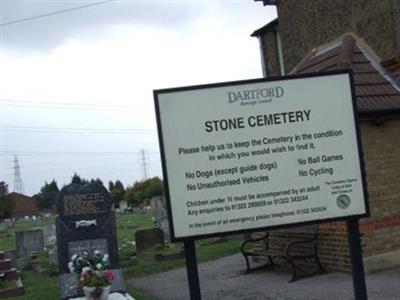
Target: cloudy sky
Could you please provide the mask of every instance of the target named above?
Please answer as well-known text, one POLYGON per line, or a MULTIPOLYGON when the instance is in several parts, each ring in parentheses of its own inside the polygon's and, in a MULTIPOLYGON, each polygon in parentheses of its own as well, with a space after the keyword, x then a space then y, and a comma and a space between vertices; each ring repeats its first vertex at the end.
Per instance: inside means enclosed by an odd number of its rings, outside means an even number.
POLYGON ((155 89, 262 77, 258 40, 249 36, 252 32, 276 17, 275 9, 250 0, 192 0, 188 1, 116 0, 103 1, 97 0, 0 0, 0 179, 8 182, 10 191, 14 190, 14 160, 17 155, 25 193, 29 195, 37 193, 46 181, 56 180, 60 187, 69 181, 75 171, 84 178, 100 177, 104 182, 120 179, 126 186, 147 176, 161 176, 161 169, 152 93, 155 89))

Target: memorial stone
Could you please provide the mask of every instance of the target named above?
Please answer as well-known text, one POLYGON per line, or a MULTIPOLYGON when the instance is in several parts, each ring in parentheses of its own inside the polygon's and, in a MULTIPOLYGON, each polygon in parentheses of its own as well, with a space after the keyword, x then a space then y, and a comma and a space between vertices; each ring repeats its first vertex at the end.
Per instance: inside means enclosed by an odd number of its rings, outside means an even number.
POLYGON ((4 223, 0 223, 0 238, 5 237, 7 236, 8 232, 8 228, 9 228, 8 224, 3 222, 4 223))
POLYGON ((166 216, 166 212, 164 204, 163 197, 159 196, 157 197, 153 197, 150 201, 150 205, 152 209, 154 215, 155 223, 156 227, 160 227, 160 219, 161 219, 166 216))
POLYGON ((135 235, 135 239, 137 255, 139 256, 147 249, 158 244, 163 244, 164 242, 163 232, 161 229, 157 228, 153 228, 149 229, 146 229, 137 231, 135 235))
POLYGON ((169 222, 167 216, 163 216, 165 217, 159 219, 158 221, 159 225, 159 228, 163 231, 164 239, 168 241, 170 241, 170 231, 169 222))
POLYGON ((11 219, 4 219, 2 224, 4 224, 8 226, 9 227, 11 227, 15 225, 15 221, 14 221, 11 219))
POLYGON ((51 251, 50 251, 48 255, 49 257, 49 261, 51 264, 58 265, 58 252, 55 250, 51 251))
POLYGON ((44 249, 44 240, 43 233, 41 229, 34 229, 36 230, 22 231, 16 231, 16 249, 18 257, 24 257, 29 256, 34 252, 38 253, 42 253, 44 249))
POLYGON ((111 284, 111 292, 125 292, 125 286, 121 270, 119 269, 118 256, 118 249, 116 235, 116 231, 115 216, 111 209, 112 204, 110 195, 102 184, 94 183, 88 183, 84 184, 71 184, 63 188, 60 193, 57 202, 57 206, 59 214, 56 220, 56 228, 59 274, 60 272, 61 299, 68 299, 83 295, 82 291, 78 287, 78 279, 76 274, 71 274, 67 265, 71 259, 72 255, 85 251, 91 255, 96 249, 109 255, 110 269, 114 272, 115 278, 111 284))
POLYGON ((42 228, 44 239, 44 245, 47 246, 54 244, 55 244, 56 238, 56 233, 55 224, 50 224, 43 227, 42 228))
POLYGON ((2 222, 4 223, 0 223, 0 231, 7 231, 9 227, 8 223, 2 222))
POLYGON ((137 225, 134 224, 130 221, 129 220, 126 224, 126 228, 131 229, 133 229, 137 228, 137 225))

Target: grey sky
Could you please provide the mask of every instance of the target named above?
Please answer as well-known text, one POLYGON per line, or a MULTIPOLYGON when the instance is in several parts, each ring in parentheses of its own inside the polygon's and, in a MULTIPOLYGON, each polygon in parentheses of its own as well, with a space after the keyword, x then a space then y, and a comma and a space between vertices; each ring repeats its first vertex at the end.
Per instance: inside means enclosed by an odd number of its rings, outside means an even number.
MULTIPOLYGON (((261 77, 261 71, 258 41, 250 36, 251 32, 275 18, 275 10, 249 0, 193 1, 138 1, 125 0, 111 2, 66 13, 0 27, 0 180, 5 180, 13 191, 13 156, 18 154, 25 191, 29 195, 37 193, 44 182, 54 179, 61 185, 67 182, 75 171, 85 178, 99 177, 104 181, 120 179, 126 185, 142 178, 144 173, 142 161, 141 150, 145 149, 145 160, 149 176, 161 176, 161 170, 152 94, 153 89, 261 77)), ((1 23, 53 12, 99 1, 43 1, 1 0, 1 23)))
POLYGON ((100 0, 83 1, 79 0, 58 1, 22 0, 2 0, 2 23, 8 23, 14 21, 70 9, 90 4, 100 4, 97 6, 85 7, 72 11, 53 15, 9 25, 2 28, 3 42, 5 49, 30 51, 47 50, 51 49, 70 37, 76 35, 90 35, 102 30, 107 30, 107 26, 114 24, 145 24, 157 27, 169 28, 184 27, 188 21, 201 15, 207 9, 204 3, 213 1, 160 1, 114 0, 107 2, 100 0))

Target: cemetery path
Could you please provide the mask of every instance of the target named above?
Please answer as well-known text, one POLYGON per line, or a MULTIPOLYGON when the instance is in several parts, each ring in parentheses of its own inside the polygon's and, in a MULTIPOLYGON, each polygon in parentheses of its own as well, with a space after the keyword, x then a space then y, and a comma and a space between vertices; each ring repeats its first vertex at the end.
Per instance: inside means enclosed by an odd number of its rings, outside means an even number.
MULTIPOLYGON (((291 274, 279 272, 271 269, 266 269, 244 275, 245 265, 244 259, 239 253, 215 261, 199 264, 199 271, 202 299, 209 300, 313 300, 321 299, 328 300, 347 300, 354 299, 352 281, 351 276, 347 274, 333 273, 324 274, 302 279, 293 283, 288 283, 291 274)), ((131 279, 127 282, 129 286, 139 289, 158 300, 189 300, 189 296, 186 269, 182 268, 144 277, 131 279)), ((369 300, 398 300, 400 293, 399 279, 400 275, 400 268, 389 270, 367 275, 367 282, 369 300)))

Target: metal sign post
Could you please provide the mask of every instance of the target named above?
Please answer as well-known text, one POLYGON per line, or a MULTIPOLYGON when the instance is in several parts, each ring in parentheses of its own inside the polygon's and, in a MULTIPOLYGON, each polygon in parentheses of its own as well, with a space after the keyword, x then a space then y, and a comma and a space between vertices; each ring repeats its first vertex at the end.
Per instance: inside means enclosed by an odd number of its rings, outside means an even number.
POLYGON ((184 241, 184 248, 186 264, 189 287, 190 295, 190 300, 201 300, 200 284, 199 283, 198 268, 196 259, 195 246, 195 242, 192 240, 186 240, 188 241, 184 241))
POLYGON ((367 294, 364 269, 363 264, 361 244, 359 229, 358 219, 349 219, 347 222, 347 226, 349 247, 350 259, 352 271, 353 286, 355 298, 355 300, 368 300, 367 294))

